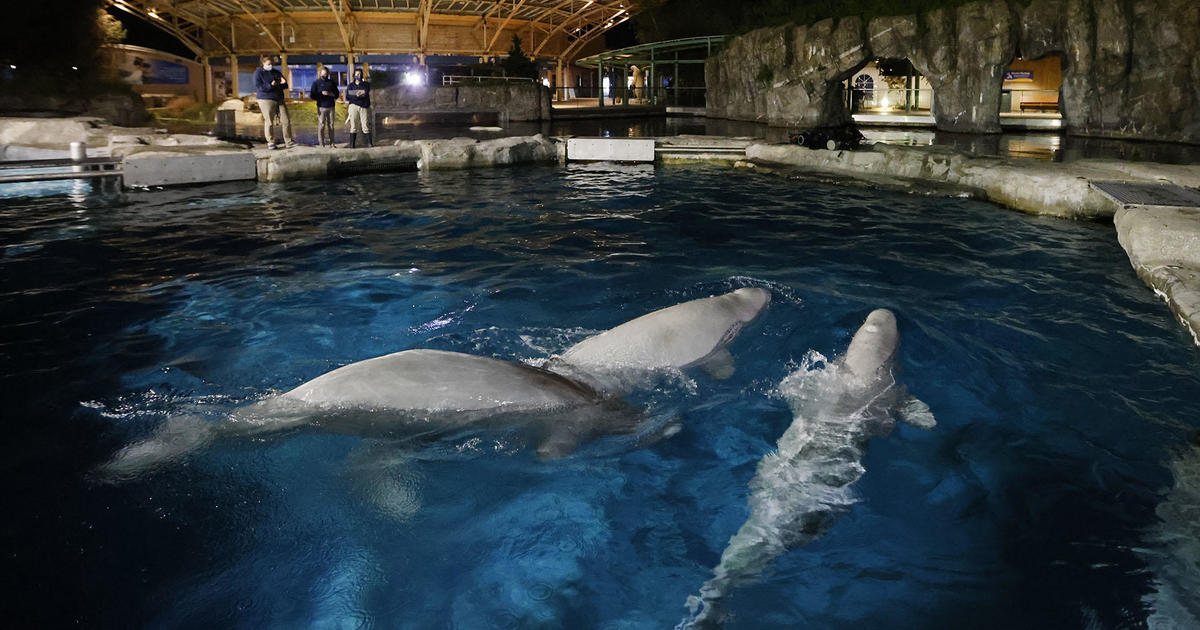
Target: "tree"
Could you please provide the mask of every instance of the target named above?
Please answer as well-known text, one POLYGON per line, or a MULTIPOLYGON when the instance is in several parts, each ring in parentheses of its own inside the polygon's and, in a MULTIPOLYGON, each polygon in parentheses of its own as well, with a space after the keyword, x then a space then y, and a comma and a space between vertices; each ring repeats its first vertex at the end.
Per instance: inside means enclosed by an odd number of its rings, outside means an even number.
POLYGON ((123 43, 127 36, 127 31, 123 24, 116 18, 103 9, 98 10, 98 24, 101 34, 103 42, 110 45, 123 43))
POLYGON ((507 57, 501 64, 508 76, 519 77, 525 77, 533 79, 537 78, 537 64, 522 51, 520 38, 514 33, 512 40, 512 44, 507 57))

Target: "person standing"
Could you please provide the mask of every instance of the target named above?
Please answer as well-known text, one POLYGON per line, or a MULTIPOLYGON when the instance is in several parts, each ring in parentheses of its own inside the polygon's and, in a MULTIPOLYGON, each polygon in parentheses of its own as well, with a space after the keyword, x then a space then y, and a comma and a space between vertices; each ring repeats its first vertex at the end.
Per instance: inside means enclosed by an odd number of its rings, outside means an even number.
POLYGON ((280 71, 275 69, 270 55, 263 55, 261 59, 261 67, 255 70, 254 79, 257 100, 264 119, 264 133, 269 149, 275 149, 273 126, 274 119, 278 117, 286 149, 294 146, 289 115, 284 95, 289 84, 280 71))
POLYGON ((318 110, 318 137, 320 146, 334 147, 334 121, 335 101, 340 95, 337 85, 334 81, 330 79, 328 69, 323 66, 318 69, 318 77, 313 83, 310 90, 310 97, 316 102, 318 110))
POLYGON ((363 79, 363 70, 355 69, 353 73, 353 79, 347 87, 348 115, 351 136, 350 147, 355 148, 360 127, 365 137, 365 146, 372 146, 370 123, 370 82, 363 79))

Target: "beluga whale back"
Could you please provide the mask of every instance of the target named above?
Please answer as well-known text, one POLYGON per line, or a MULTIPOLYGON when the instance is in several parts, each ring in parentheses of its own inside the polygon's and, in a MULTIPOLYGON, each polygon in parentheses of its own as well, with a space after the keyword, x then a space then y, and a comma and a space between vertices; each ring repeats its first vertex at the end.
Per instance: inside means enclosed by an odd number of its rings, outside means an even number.
POLYGON ((744 287, 726 294, 693 300, 655 311, 583 340, 545 364, 548 369, 588 384, 597 390, 615 393, 627 392, 664 371, 701 367, 717 378, 728 378, 734 371, 733 361, 727 347, 746 325, 755 320, 770 303, 771 293, 764 288, 744 287))
POLYGON ((413 349, 348 364, 306 382, 289 391, 235 411, 226 421, 214 422, 188 415, 171 417, 149 438, 124 448, 102 471, 112 476, 127 477, 181 457, 221 437, 272 434, 295 428, 309 428, 354 435, 390 438, 434 437, 463 430, 528 426, 539 443, 537 449, 541 457, 557 457, 568 454, 580 442, 598 434, 632 432, 638 415, 620 402, 602 397, 586 386, 533 366, 491 358, 441 350, 413 349))
POLYGON ((723 603, 734 589, 758 578, 774 559, 788 550, 808 544, 825 533, 840 513, 846 512, 856 500, 851 486, 866 472, 861 461, 869 438, 889 433, 897 417, 927 430, 937 424, 925 404, 908 395, 906 388, 897 384, 892 369, 899 344, 895 315, 881 308, 870 313, 841 358, 830 363, 811 351, 803 366, 785 378, 777 388, 793 410, 794 420, 777 442, 777 450, 763 457, 750 484, 749 516, 725 548, 711 578, 701 587, 699 595, 688 598, 689 617, 679 624, 678 629, 718 628, 726 616, 723 603))
POLYGON ((475 429, 525 428, 537 442, 537 454, 543 458, 562 457, 596 435, 635 433, 643 415, 617 398, 628 390, 614 385, 613 374, 640 375, 662 369, 718 364, 731 371, 726 345, 770 302, 767 290, 746 288, 724 295, 684 303, 654 312, 583 341, 543 368, 493 358, 429 349, 407 350, 344 365, 281 394, 237 410, 218 423, 187 414, 168 418, 151 437, 123 448, 101 471, 109 476, 126 477, 174 460, 225 436, 274 434, 293 428, 311 428, 353 435, 394 438, 431 437, 475 429))

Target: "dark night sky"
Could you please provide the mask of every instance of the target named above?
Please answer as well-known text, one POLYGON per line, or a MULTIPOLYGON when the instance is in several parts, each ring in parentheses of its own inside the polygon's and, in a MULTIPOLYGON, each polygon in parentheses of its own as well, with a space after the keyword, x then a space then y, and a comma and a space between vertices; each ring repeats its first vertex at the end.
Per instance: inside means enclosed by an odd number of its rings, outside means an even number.
POLYGON ((123 43, 133 45, 142 46, 171 53, 191 60, 195 56, 187 47, 180 43, 177 39, 140 18, 120 10, 109 9, 109 13, 119 19, 126 28, 128 35, 123 43))

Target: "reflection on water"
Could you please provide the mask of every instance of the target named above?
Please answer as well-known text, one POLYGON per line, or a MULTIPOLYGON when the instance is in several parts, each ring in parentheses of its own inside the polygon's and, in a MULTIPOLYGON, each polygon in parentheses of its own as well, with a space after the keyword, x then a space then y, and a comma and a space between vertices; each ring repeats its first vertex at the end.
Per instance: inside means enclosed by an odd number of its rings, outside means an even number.
POLYGON ((1156 524, 1194 503, 1173 463, 1180 437, 1200 429, 1200 365, 1190 339, 1130 268, 1108 225, 1026 216, 972 200, 927 198, 818 184, 714 165, 656 166, 570 165, 361 176, 271 185, 257 182, 13 200, 0 204, 0 347, 5 455, 1 477, 9 484, 1 540, 7 574, 6 628, 170 628, 672 628, 742 522, 755 466, 794 420, 786 401, 771 393, 811 348, 842 352, 868 309, 886 305, 901 320, 903 381, 937 414, 939 426, 928 433, 904 425, 866 449, 856 505, 815 543, 780 556, 761 580, 730 597, 728 630, 778 628, 1142 628, 1150 617, 1147 594, 1200 593, 1193 576, 1144 557, 1156 524), (180 411, 213 417, 349 363, 395 350, 424 347, 521 360, 543 359, 592 334, 655 309, 750 284, 772 290, 771 307, 730 345, 737 369, 725 380, 697 371, 630 398, 629 404, 681 422, 678 434, 639 449, 606 442, 563 461, 542 462, 503 433, 483 432, 418 448, 317 432, 213 444, 179 465, 124 484, 95 484, 94 468, 180 411))

